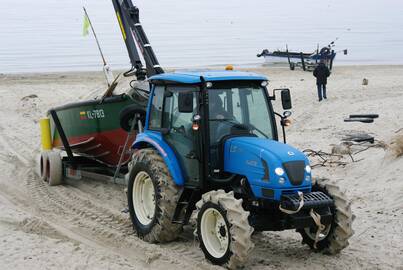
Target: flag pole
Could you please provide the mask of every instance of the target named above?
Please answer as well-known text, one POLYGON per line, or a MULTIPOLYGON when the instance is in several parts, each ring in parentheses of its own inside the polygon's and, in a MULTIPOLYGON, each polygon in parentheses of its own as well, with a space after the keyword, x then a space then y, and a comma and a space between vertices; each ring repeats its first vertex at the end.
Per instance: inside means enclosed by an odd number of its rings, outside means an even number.
POLYGON ((114 81, 114 77, 110 68, 108 64, 107 64, 98 39, 95 31, 92 24, 85 7, 83 7, 83 9, 85 13, 86 19, 87 19, 92 31, 96 41, 97 46, 99 50, 103 63, 103 69, 108 86, 109 87, 111 86, 113 81, 114 81))
POLYGON ((99 43, 97 36, 90 19, 86 10, 84 6, 83 9, 85 13, 86 18, 87 18, 92 31, 96 41, 97 45, 98 48, 103 61, 104 66, 105 65, 107 64, 105 60, 104 56, 99 43))

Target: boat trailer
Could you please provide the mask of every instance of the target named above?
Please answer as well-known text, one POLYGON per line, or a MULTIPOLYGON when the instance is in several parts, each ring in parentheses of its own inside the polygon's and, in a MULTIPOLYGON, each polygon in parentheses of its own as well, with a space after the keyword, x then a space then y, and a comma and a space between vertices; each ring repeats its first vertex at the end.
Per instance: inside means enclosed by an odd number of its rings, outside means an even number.
MULTIPOLYGON (((335 41, 333 41, 326 46, 319 50, 319 44, 315 52, 311 53, 307 53, 294 51, 289 51, 287 44, 285 51, 278 50, 271 52, 266 49, 264 49, 261 53, 257 54, 257 57, 263 57, 267 60, 270 59, 273 63, 280 62, 287 62, 289 66, 290 70, 295 70, 296 67, 302 68, 303 71, 313 71, 320 62, 324 62, 327 67, 332 71, 333 63, 337 53, 333 48, 335 45, 335 41)), ((341 51, 345 55, 347 55, 347 48, 341 51)))

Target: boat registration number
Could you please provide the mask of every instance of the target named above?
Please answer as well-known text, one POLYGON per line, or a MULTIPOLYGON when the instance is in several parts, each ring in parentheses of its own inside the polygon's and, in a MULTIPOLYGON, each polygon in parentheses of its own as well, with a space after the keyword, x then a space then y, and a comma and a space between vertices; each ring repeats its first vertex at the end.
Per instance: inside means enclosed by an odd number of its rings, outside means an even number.
POLYGON ((103 109, 98 109, 94 110, 84 111, 80 112, 80 118, 81 120, 92 119, 100 119, 105 117, 105 114, 103 109))

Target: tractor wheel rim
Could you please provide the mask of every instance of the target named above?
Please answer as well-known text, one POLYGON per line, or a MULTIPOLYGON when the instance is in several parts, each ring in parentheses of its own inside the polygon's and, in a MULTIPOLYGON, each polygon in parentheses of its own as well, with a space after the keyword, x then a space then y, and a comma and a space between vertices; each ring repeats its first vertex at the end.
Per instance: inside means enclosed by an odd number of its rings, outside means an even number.
POLYGON ((134 210, 137 218, 140 223, 145 226, 150 224, 154 218, 156 205, 155 196, 155 192, 153 183, 150 176, 145 172, 141 171, 135 177, 132 195, 133 203, 134 210))
MULTIPOLYGON (((305 233, 307 234, 310 239, 315 241, 316 239, 316 233, 318 229, 317 227, 307 227, 309 228, 304 228, 305 233)), ((317 242, 324 240, 328 235, 330 231, 331 227, 331 225, 326 225, 325 229, 320 233, 317 242)))
POLYGON ((207 250, 209 254, 216 258, 220 258, 225 255, 229 247, 229 232, 227 224, 224 218, 220 212, 213 208, 208 208, 210 209, 205 210, 202 216, 201 221, 201 234, 204 245, 207 250))

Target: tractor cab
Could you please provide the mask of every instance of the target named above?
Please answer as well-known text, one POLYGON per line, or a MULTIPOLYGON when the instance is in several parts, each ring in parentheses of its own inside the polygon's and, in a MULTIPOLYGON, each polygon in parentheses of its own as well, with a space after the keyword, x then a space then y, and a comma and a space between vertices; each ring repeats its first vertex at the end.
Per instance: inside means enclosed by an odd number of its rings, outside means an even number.
MULTIPOLYGON (((227 186, 231 182, 235 182, 246 176, 252 185, 252 189, 257 197, 262 196, 262 189, 253 187, 272 186, 274 183, 263 183, 262 178, 270 178, 268 165, 278 159, 278 154, 274 157, 269 145, 276 150, 290 151, 291 147, 277 141, 278 137, 274 111, 271 102, 275 98, 274 94, 270 96, 266 87, 267 83, 267 77, 248 72, 228 71, 209 71, 207 72, 168 73, 152 76, 149 80, 151 84, 151 90, 144 132, 138 135, 133 148, 142 147, 146 141, 153 142, 151 146, 160 148, 163 157, 166 152, 165 161, 173 173, 174 182, 185 187, 208 190, 222 186, 227 186), (249 145, 245 150, 242 145, 249 145), (267 159, 262 158, 267 155, 267 159)), ((291 106, 289 89, 282 89, 283 107, 288 110, 291 106)), ((302 174, 307 163, 305 156, 297 155, 292 159, 299 158, 302 163, 302 174)), ((282 117, 280 122, 284 123, 289 113, 285 116, 278 114, 282 117)), ((271 199, 281 196, 273 191, 271 199)))

